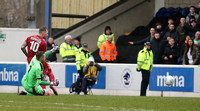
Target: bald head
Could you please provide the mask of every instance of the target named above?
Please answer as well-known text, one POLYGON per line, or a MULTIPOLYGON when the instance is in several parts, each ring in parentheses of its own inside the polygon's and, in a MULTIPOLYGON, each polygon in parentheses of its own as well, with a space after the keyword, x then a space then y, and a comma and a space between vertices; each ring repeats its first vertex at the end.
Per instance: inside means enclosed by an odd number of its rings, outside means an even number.
POLYGON ((108 41, 111 43, 113 38, 112 35, 109 35, 108 37, 108 41))

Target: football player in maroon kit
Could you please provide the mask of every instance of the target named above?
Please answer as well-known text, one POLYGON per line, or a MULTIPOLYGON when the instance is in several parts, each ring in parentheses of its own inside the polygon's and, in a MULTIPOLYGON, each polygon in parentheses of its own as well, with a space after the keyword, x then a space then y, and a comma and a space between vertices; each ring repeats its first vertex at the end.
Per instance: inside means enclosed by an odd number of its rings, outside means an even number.
MULTIPOLYGON (((39 34, 37 35, 33 35, 28 37, 24 42, 21 47, 22 52, 27 56, 28 65, 31 61, 31 60, 35 55, 38 51, 42 51, 46 52, 47 50, 47 44, 44 39, 46 39, 48 35, 48 29, 44 26, 39 29, 39 34), (26 46, 28 51, 27 53, 26 48, 26 46)), ((50 82, 54 82, 55 80, 55 78, 51 69, 49 66, 49 64, 45 61, 43 64, 43 69, 44 67, 43 74, 48 76, 50 81, 50 82)), ((58 95, 58 93, 55 87, 54 86, 50 86, 50 87, 53 91, 55 95, 58 95)), ((52 53, 59 47, 57 46, 52 49, 52 53)), ((46 89, 46 87, 44 86, 41 87, 44 89, 46 89)))

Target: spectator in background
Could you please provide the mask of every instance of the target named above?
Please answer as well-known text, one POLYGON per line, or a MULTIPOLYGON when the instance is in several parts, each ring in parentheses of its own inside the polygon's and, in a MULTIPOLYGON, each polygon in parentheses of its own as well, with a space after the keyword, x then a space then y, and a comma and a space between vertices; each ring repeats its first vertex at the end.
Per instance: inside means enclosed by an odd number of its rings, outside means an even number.
POLYGON ((189 39, 193 39, 188 35, 187 34, 184 44, 185 47, 186 45, 187 44, 189 39))
POLYGON ((101 45, 99 53, 100 56, 102 61, 106 63, 108 62, 109 63, 115 62, 115 60, 116 62, 117 52, 115 44, 112 43, 112 41, 113 37, 110 35, 109 34, 108 39, 105 43, 101 45))
POLYGON ((82 47, 80 37, 78 37, 74 39, 74 44, 76 53, 80 51, 81 49, 82 51, 82 47))
POLYGON ((83 44, 83 48, 77 53, 76 58, 76 66, 80 77, 82 78, 84 75, 82 72, 83 70, 83 66, 88 63, 88 59, 90 56, 91 55, 88 49, 88 45, 89 44, 85 43, 83 44))
POLYGON ((196 22, 197 22, 199 15, 195 13, 195 7, 194 6, 190 6, 190 13, 187 15, 186 19, 186 23, 189 23, 190 18, 193 16, 194 17, 196 22))
POLYGON ((189 20, 188 26, 189 24, 190 26, 192 21, 196 21, 194 16, 191 16, 189 20))
POLYGON ((187 45, 186 43, 186 47, 183 57, 183 64, 186 65, 198 65, 199 63, 200 58, 199 53, 199 49, 197 45, 194 45, 193 40, 191 39, 189 39, 187 45))
POLYGON ((200 38, 200 31, 198 31, 195 33, 194 44, 197 45, 198 45, 200 38))
POLYGON ((169 29, 165 34, 163 39, 166 40, 170 40, 168 39, 172 38, 176 41, 174 42, 177 43, 179 39, 178 33, 176 32, 174 24, 170 24, 169 29))
MULTIPOLYGON (((200 8, 200 1, 198 1, 198 8, 200 8)), ((199 14, 200 16, 200 11, 199 14)))
POLYGON ((164 35, 164 31, 162 29, 162 24, 158 23, 156 23, 155 33, 156 32, 160 34, 160 38, 162 39, 164 35))
POLYGON ((174 24, 174 20, 171 18, 168 19, 168 24, 166 28, 164 30, 164 34, 168 31, 171 24, 174 24))
POLYGON ((97 80, 97 79, 99 72, 100 71, 102 70, 102 66, 100 66, 97 62, 96 64, 93 57, 90 57, 88 60, 88 64, 84 66, 83 71, 84 75, 85 74, 83 79, 82 82, 81 90, 80 95, 86 95, 87 93, 87 86, 93 86, 97 80))
MULTIPOLYGON (((200 11, 199 11, 198 15, 199 15, 197 22, 199 27, 200 27, 200 11)), ((198 3, 198 8, 200 9, 200 0, 198 3)))
MULTIPOLYGON (((56 53, 59 53, 58 49, 57 51, 55 51, 55 52, 50 54, 46 59, 47 62, 57 62, 57 60, 56 53)), ((58 45, 54 43, 54 41, 53 37, 49 37, 47 43, 47 50, 50 50, 54 47, 58 45)))
POLYGON ((153 59, 154 57, 153 62, 155 64, 162 64, 163 62, 163 58, 162 57, 164 49, 165 43, 166 45, 165 41, 163 41, 160 37, 160 33, 157 33, 156 31, 155 36, 151 42, 151 48, 153 52, 153 56, 154 54, 153 59))
POLYGON ((191 26, 190 24, 190 29, 193 29, 189 31, 189 34, 191 38, 194 38, 195 36, 196 31, 200 29, 199 28, 197 25, 197 22, 194 20, 190 22, 191 26))
POLYGON ((186 36, 188 33, 188 29, 187 31, 186 25, 188 26, 188 24, 186 24, 186 23, 186 19, 183 17, 180 18, 180 22, 179 26, 177 26, 176 30, 178 34, 179 38, 178 49, 179 47, 180 53, 180 57, 178 59, 178 64, 182 64, 182 60, 185 46, 182 46, 186 44, 184 44, 186 36))
POLYGON ((177 26, 176 30, 178 34, 179 39, 179 43, 181 47, 183 43, 184 44, 187 31, 185 27, 184 27, 186 23, 186 20, 183 16, 181 19, 180 17, 180 22, 179 26, 177 26))
POLYGON ((197 22, 197 25, 200 29, 200 16, 197 22))
POLYGON ((60 45, 60 51, 59 49, 60 54, 63 59, 63 62, 75 62, 75 47, 71 42, 72 38, 71 35, 66 35, 65 38, 65 42, 60 45))
POLYGON ((110 34, 113 38, 112 39, 112 43, 115 44, 114 37, 114 35, 111 31, 111 27, 110 26, 106 26, 105 28, 105 32, 99 36, 97 44, 97 47, 100 48, 102 44, 106 42, 107 39, 108 41, 108 37, 110 34))
POLYGON ((178 62, 180 63, 178 64, 182 64, 183 57, 186 46, 186 44, 187 44, 189 39, 190 39, 192 38, 188 35, 187 34, 185 41, 181 47, 179 47, 180 49, 179 48, 180 52, 180 57, 178 62))
POLYGON ((179 55, 177 45, 176 47, 175 42, 173 38, 170 38, 168 42, 169 43, 165 48, 163 58, 164 56, 164 60, 166 64, 177 64, 178 63, 178 59, 179 55))
POLYGON ((88 44, 84 43, 83 46, 83 47, 78 53, 77 51, 76 58, 76 66, 79 74, 79 78, 78 76, 75 89, 75 92, 72 94, 77 94, 79 90, 78 88, 79 86, 82 82, 83 76, 84 78, 83 67, 85 65, 87 65, 88 61, 89 58, 91 54, 90 53, 88 49, 88 44))
POLYGON ((129 44, 138 45, 144 44, 146 42, 151 42, 153 40, 155 32, 155 28, 150 28, 150 35, 144 39, 139 41, 133 42, 129 42, 129 44))

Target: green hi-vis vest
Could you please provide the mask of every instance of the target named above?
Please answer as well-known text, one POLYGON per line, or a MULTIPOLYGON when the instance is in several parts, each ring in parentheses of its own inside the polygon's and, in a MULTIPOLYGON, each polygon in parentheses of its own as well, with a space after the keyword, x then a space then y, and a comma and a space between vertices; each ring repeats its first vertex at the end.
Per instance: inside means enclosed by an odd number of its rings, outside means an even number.
POLYGON ((70 46, 70 45, 64 42, 64 44, 63 42, 60 46, 60 50, 59 50, 61 57, 71 56, 75 56, 75 46, 74 45, 70 46))
POLYGON ((85 53, 81 50, 78 50, 80 51, 76 53, 76 64, 77 70, 81 70, 81 66, 82 67, 86 64, 88 63, 88 59, 90 55, 91 55, 89 51, 88 50, 86 54, 83 54, 85 53))
POLYGON ((143 69, 144 70, 148 70, 152 71, 153 59, 153 54, 152 50, 148 51, 147 52, 147 48, 145 48, 141 50, 140 51, 138 54, 137 60, 138 70, 143 69))

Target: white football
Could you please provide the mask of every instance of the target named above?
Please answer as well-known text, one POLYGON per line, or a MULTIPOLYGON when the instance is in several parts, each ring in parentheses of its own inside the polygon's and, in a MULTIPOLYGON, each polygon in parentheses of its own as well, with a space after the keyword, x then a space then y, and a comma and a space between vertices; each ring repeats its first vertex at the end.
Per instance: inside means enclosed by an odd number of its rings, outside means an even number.
POLYGON ((164 82, 165 80, 165 84, 169 86, 173 85, 174 81, 174 78, 171 76, 167 76, 166 78, 165 76, 164 82))

